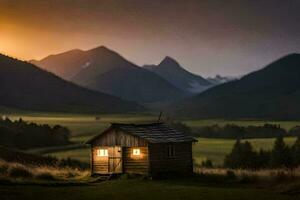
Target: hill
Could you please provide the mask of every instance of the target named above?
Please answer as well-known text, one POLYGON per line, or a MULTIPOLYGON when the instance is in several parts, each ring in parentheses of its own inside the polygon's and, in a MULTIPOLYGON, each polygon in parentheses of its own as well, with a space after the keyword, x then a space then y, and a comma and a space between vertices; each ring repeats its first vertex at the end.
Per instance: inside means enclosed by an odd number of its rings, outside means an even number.
POLYGON ((168 81, 172 84, 178 88, 179 88, 184 91, 186 91, 190 93, 199 93, 207 89, 212 86, 213 86, 213 84, 204 78, 198 75, 193 74, 183 68, 177 61, 172 58, 167 56, 164 59, 159 65, 145 65, 144 67, 149 70, 157 74, 168 81))
POLYGON ((290 54, 272 63, 260 70, 249 74, 240 79, 217 86, 189 99, 183 101, 178 104, 172 106, 171 111, 173 115, 194 118, 255 118, 290 119, 300 119, 300 108, 299 104, 300 100, 300 54, 290 54))
POLYGON ((143 108, 135 103, 124 101, 118 98, 105 94, 86 89, 66 81, 29 63, 17 60, 0 54, 0 106, 25 110, 60 112, 78 112, 82 113, 86 112, 113 113, 117 113, 141 110, 143 108))
POLYGON ((129 100, 145 103, 160 102, 173 100, 182 98, 182 97, 186 96, 186 93, 177 88, 156 74, 140 67, 130 62, 117 53, 101 45, 100 47, 86 51, 76 52, 76 58, 71 56, 75 52, 73 51, 67 52, 62 54, 54 55, 48 57, 39 62, 34 62, 39 66, 53 72, 62 77, 80 85, 96 90, 107 93, 129 100), (75 63, 72 59, 76 59, 75 63), (80 56, 77 55, 78 52, 80 56))

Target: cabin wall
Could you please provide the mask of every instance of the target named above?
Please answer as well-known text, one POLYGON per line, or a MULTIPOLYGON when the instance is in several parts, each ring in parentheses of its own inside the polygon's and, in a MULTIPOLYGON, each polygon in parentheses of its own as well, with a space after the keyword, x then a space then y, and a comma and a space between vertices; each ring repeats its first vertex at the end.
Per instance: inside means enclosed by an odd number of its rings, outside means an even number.
POLYGON ((188 142, 190 143, 184 143, 162 144, 153 144, 149 145, 149 157, 151 173, 153 175, 162 173, 166 172, 185 173, 192 173, 193 169, 192 152, 192 143, 188 142), (174 149, 174 156, 170 157, 168 155, 168 146, 171 146, 169 145, 173 145, 174 149))
POLYGON ((149 162, 148 151, 148 147, 124 147, 123 150, 123 172, 125 173, 144 174, 148 174, 149 168, 149 162), (133 149, 134 149, 136 148, 140 149, 140 155, 133 155, 133 149))
POLYGON ((117 146, 113 147, 101 146, 92 146, 92 161, 91 165, 93 174, 100 174, 121 173, 144 174, 148 174, 149 166, 148 147, 124 147, 122 148, 117 146), (101 157, 97 155, 97 149, 108 149, 108 156, 101 157), (133 149, 140 149, 140 155, 133 155, 133 149), (117 151, 121 148, 121 152, 117 151), (113 165, 117 166, 115 169, 113 165), (121 161, 121 163, 118 162, 121 161))
POLYGON ((126 133, 121 131, 113 130, 113 129, 104 133, 94 140, 92 144, 94 146, 115 146, 128 147, 137 146, 144 147, 148 145, 148 142, 145 140, 140 138, 126 133))

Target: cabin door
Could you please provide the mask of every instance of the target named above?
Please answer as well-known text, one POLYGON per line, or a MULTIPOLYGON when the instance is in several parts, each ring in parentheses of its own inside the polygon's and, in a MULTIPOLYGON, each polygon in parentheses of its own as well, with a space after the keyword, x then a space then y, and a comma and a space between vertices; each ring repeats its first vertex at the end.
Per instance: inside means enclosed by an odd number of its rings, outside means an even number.
POLYGON ((115 146, 110 148, 110 152, 108 154, 108 169, 109 173, 122 173, 122 148, 119 146, 115 146))

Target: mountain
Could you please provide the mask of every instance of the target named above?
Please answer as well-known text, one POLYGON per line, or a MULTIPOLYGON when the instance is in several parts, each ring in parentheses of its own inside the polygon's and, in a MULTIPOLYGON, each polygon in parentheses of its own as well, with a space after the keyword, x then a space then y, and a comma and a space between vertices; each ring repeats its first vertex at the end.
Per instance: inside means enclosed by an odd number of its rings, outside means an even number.
POLYGON ((237 77, 225 76, 217 75, 214 77, 209 77, 205 80, 207 80, 212 83, 212 84, 217 85, 231 81, 237 79, 237 77))
POLYGON ((77 52, 81 55, 76 55, 77 58, 68 55, 74 54, 74 51, 64 53, 50 56, 40 61, 35 63, 39 66, 82 86, 117 96, 129 100, 145 103, 162 102, 171 101, 185 97, 187 94, 174 86, 156 74, 138 66, 130 62, 117 53, 101 45, 100 47, 86 51, 77 52), (68 71, 68 73, 62 73, 62 71, 68 71), (77 59, 76 62, 71 61, 77 59), (73 68, 73 70, 68 70, 73 68))
POLYGON ((30 62, 35 65, 43 68, 44 69, 60 76, 67 80, 69 80, 77 74, 82 68, 87 67, 88 67, 88 63, 85 61, 85 57, 82 50, 76 49, 74 50, 69 51, 59 54, 55 55, 51 55, 39 61, 35 60, 31 60, 30 62))
POLYGON ((254 118, 277 119, 300 119, 300 54, 290 54, 272 63, 260 70, 249 74, 238 80, 235 80, 212 88, 196 96, 172 106, 172 115, 194 118, 254 118))
POLYGON ((180 90, 186 91, 190 93, 199 93, 207 89, 212 86, 213 86, 213 84, 202 77, 198 75, 193 74, 189 72, 182 67, 180 65, 177 61, 172 58, 167 56, 164 59, 159 65, 146 65, 143 67, 157 74, 168 81, 176 87, 182 89, 180 90))
POLYGON ((121 112, 138 111, 143 108, 135 103, 124 101, 118 98, 105 94, 86 89, 64 80, 29 63, 17 60, 0 54, 0 106, 25 110, 47 111, 78 112, 121 113, 121 112))

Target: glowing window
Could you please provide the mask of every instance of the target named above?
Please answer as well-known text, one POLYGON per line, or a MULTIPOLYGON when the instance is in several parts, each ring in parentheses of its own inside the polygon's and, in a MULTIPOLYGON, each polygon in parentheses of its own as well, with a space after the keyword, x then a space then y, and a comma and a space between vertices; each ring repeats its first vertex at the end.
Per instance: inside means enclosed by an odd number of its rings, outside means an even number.
POLYGON ((133 153, 131 154, 136 155, 140 155, 140 149, 136 148, 134 148, 133 151, 133 153))
POLYGON ((98 149, 97 152, 97 156, 104 157, 108 156, 108 150, 106 149, 98 149))

